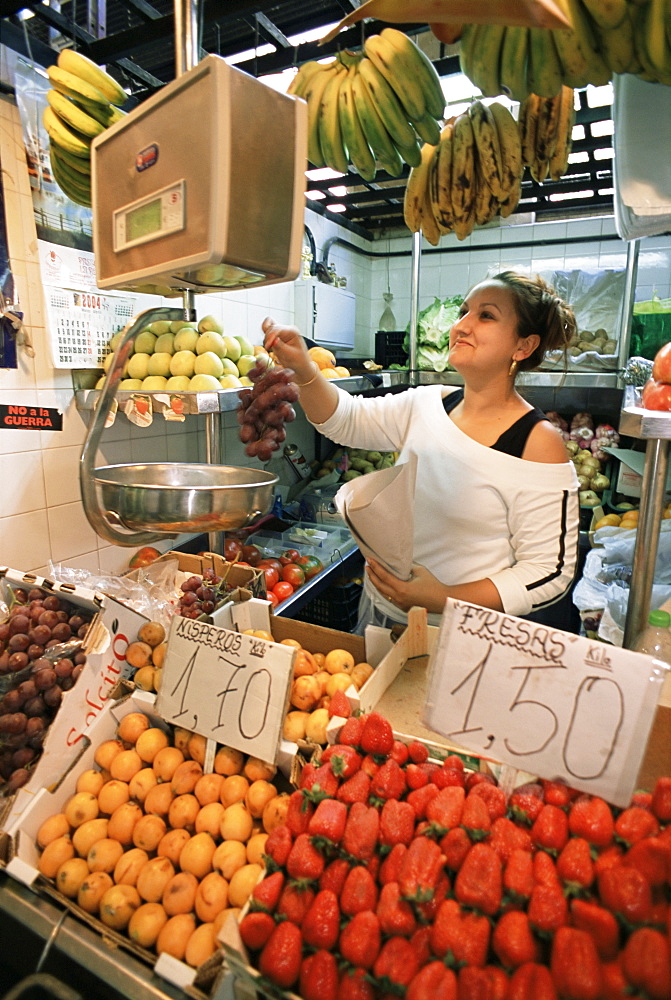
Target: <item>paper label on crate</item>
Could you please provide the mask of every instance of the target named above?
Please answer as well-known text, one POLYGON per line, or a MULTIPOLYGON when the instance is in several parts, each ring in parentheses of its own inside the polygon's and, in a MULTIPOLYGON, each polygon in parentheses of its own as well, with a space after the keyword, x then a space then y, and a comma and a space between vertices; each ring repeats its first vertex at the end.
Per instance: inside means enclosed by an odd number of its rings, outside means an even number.
POLYGON ((160 691, 157 696, 157 711, 164 720, 269 762, 275 762, 286 709, 289 683, 292 677, 295 648, 175 615, 171 623, 160 691))
POLYGON ((627 806, 634 789, 668 665, 647 656, 464 602, 448 599, 435 649, 432 653, 423 724, 469 750, 544 778, 562 779, 574 788, 597 795, 618 806, 627 806))

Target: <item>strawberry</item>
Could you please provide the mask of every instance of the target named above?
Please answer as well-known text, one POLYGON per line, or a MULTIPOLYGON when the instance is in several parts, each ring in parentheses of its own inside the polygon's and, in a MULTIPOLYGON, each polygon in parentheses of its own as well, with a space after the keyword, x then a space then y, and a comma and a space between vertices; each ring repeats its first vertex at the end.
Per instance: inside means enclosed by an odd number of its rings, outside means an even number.
POLYGON ((466 773, 465 778, 465 785, 467 792, 474 788, 477 784, 486 783, 496 784, 496 779, 489 773, 482 771, 471 771, 466 773))
POLYGON ((410 761, 416 764, 422 763, 428 760, 429 756, 429 751, 426 745, 418 740, 412 740, 407 744, 407 748, 410 761))
POLYGON ((302 921, 301 929, 305 943, 316 949, 332 950, 337 943, 340 931, 340 910, 337 896, 332 890, 324 889, 317 892, 302 921))
POLYGON ((295 880, 303 880, 316 881, 321 875, 325 866, 325 860, 321 851, 313 844, 309 833, 301 833, 296 838, 287 859, 286 868, 288 876, 295 880))
POLYGON ((346 804, 336 799, 327 798, 320 801, 317 806, 315 811, 308 824, 307 832, 310 836, 327 842, 326 846, 339 844, 344 833, 348 812, 346 804))
POLYGON ((512 818, 524 824, 532 825, 544 805, 542 786, 537 782, 530 782, 517 787, 510 796, 508 806, 512 818))
POLYGON ((387 939, 382 946, 373 966, 373 975, 384 983, 389 982, 391 991, 396 993, 398 987, 404 987, 408 985, 419 970, 419 962, 415 951, 410 943, 405 937, 394 936, 387 939))
POLYGON ((285 881, 285 876, 280 870, 267 876, 253 888, 250 900, 250 908, 253 910, 263 910, 268 913, 273 913, 277 906, 285 881))
MULTIPOLYGON (((293 836, 289 827, 285 821, 274 828, 268 835, 264 848, 264 852, 268 859, 272 859, 275 865, 281 867, 285 865, 287 859, 293 843, 293 836)), ((268 860, 266 863, 269 866, 268 860)))
POLYGON ((340 896, 340 907, 343 914, 347 916, 352 916, 365 910, 375 910, 378 898, 378 889, 374 878, 367 867, 362 865, 356 865, 350 869, 345 881, 340 896))
POLYGON ((405 1000, 457 1000, 457 980, 454 972, 446 967, 442 961, 434 960, 421 967, 408 986, 405 995, 405 1000))
POLYGON ((286 883, 277 906, 276 916, 285 918, 298 926, 300 926, 315 897, 315 890, 302 884, 286 883))
POLYGON ((440 905, 450 892, 451 888, 450 878, 447 872, 443 869, 439 874, 436 883, 433 896, 430 900, 413 903, 414 907, 419 920, 427 924, 432 923, 435 918, 435 915, 440 905))
POLYGON ((351 717, 351 706, 343 690, 338 689, 331 697, 328 707, 328 712, 329 718, 336 716, 346 718, 351 717))
POLYGON ((534 850, 531 838, 526 828, 517 824, 507 817, 501 817, 493 820, 490 836, 487 841, 496 851, 504 864, 515 849, 522 849, 530 853, 534 850))
POLYGON ((533 930, 541 936, 547 937, 568 923, 568 905, 560 886, 537 883, 533 888, 527 911, 530 924, 533 930))
POLYGON ((527 962, 538 962, 540 955, 539 944, 532 932, 527 914, 522 911, 511 910, 505 913, 498 919, 492 935, 492 948, 502 965, 509 969, 513 969, 527 962))
POLYGON ((563 848, 567 842, 569 833, 568 820, 565 812, 558 807, 550 804, 545 804, 538 815, 532 826, 530 833, 532 841, 536 846, 556 856, 563 848))
POLYGON ((379 831, 379 814, 376 808, 355 801, 350 808, 341 845, 342 850, 356 860, 361 861, 369 861, 375 852, 379 831))
POLYGON ((338 739, 340 744, 348 745, 357 748, 360 746, 363 727, 363 718, 355 716, 350 716, 347 720, 338 734, 338 739))
POLYGON ((491 916, 495 914, 500 907, 502 899, 502 868, 500 859, 494 850, 486 843, 478 843, 473 845, 457 873, 454 885, 454 897, 464 905, 491 916))
POLYGON ((461 787, 465 789, 466 783, 465 774, 463 770, 443 764, 432 772, 430 776, 431 780, 440 788, 455 786, 461 787))
POLYGON ((408 746, 400 740, 394 739, 390 756, 399 766, 403 766, 408 762, 409 756, 408 746))
POLYGON ((651 837, 659 834, 659 825, 654 815, 649 811, 639 806, 632 806, 622 811, 615 821, 614 830, 615 837, 628 848, 646 837, 651 837))
POLYGON ((619 949, 620 928, 613 913, 596 902, 578 899, 573 899, 570 906, 571 918, 572 925, 590 934, 594 941, 601 961, 609 961, 617 956, 619 949))
POLYGON ((378 874, 378 880, 381 886, 392 881, 398 881, 398 877, 400 870, 401 861, 407 851, 407 846, 403 843, 398 842, 394 845, 382 862, 378 874))
POLYGON ((371 779, 374 778, 380 768, 381 762, 384 758, 376 756, 368 752, 362 759, 361 768, 371 779))
POLYGON ((337 1000, 339 980, 336 958, 332 953, 321 948, 313 954, 303 959, 300 969, 299 978, 299 986, 300 996, 305 1000, 337 1000))
POLYGON ((634 844, 624 855, 623 862, 626 866, 637 868, 653 887, 661 887, 667 881, 671 883, 671 842, 655 836, 646 838, 634 844))
POLYGON ((600 874, 597 881, 599 895, 603 904, 623 920, 632 925, 649 922, 652 914, 652 892, 649 882, 638 869, 621 866, 608 869, 600 874))
POLYGON ((284 989, 288 989, 295 984, 299 976, 302 958, 302 939, 300 929, 290 921, 282 921, 275 926, 259 957, 259 969, 262 974, 278 986, 284 989))
POLYGON ((461 824, 467 832, 472 841, 480 841, 488 837, 491 831, 491 821, 488 808, 483 798, 479 795, 467 794, 462 813, 461 824))
POLYGON ((406 765, 405 769, 405 775, 406 783, 409 789, 414 790, 425 786, 429 780, 428 774, 417 764, 411 762, 406 765))
POLYGON ((578 793, 564 782, 560 780, 552 780, 540 778, 539 780, 543 791, 543 799, 546 804, 552 804, 565 809, 572 800, 578 793))
POLYGON ((565 892, 569 895, 574 895, 588 889, 592 884, 595 877, 589 844, 583 837, 572 837, 567 842, 557 858, 556 867, 557 873, 565 885, 565 892))
POLYGON ((261 911, 248 911, 239 924, 239 930, 243 943, 251 950, 256 951, 261 949, 266 943, 276 925, 274 919, 269 913, 261 911))
POLYGON ((653 799, 652 792, 648 792, 639 790, 632 795, 630 805, 636 805, 649 810, 649 811, 653 811, 652 803, 653 799))
POLYGON ((406 791, 406 783, 404 771, 394 758, 389 758, 380 767, 371 782, 371 795, 380 800, 400 799, 406 791))
POLYGON ((380 813, 380 821, 379 840, 380 844, 390 846, 401 844, 409 845, 414 836, 415 824, 415 813, 410 803, 393 798, 386 801, 380 813))
POLYGON ((671 995, 671 952, 668 940, 660 931, 647 927, 643 927, 635 930, 626 942, 622 956, 622 965, 625 977, 631 986, 641 990, 652 1000, 667 1000, 671 995))
POLYGON ((306 797, 301 790, 297 790, 291 793, 285 819, 285 822, 294 838, 307 830, 309 822, 314 812, 315 807, 306 797))
POLYGON ((536 963, 525 963, 517 968, 513 973, 509 983, 507 1000, 559 1000, 549 968, 545 965, 536 963))
POLYGON ((652 794, 651 808, 658 820, 664 823, 671 823, 671 777, 659 777, 656 781, 652 794))
POLYGON ((324 797, 334 797, 340 785, 340 780, 331 767, 331 761, 319 765, 311 774, 309 780, 304 781, 302 774, 300 784, 304 792, 311 792, 310 798, 314 801, 318 801, 324 797))
POLYGON ((585 932, 569 926, 562 926, 556 932, 552 945, 550 960, 550 969, 555 986, 560 996, 580 1000, 601 1000, 603 984, 601 965, 593 939, 585 932))
POLYGON ((496 819, 504 817, 507 811, 507 802, 505 793, 499 786, 488 783, 479 783, 469 792, 469 796, 474 795, 480 796, 484 801, 488 809, 490 820, 493 823, 496 819))
POLYGON ((611 868, 620 866, 623 862, 625 852, 621 846, 613 843, 608 847, 600 851, 594 861, 595 876, 598 877, 604 871, 611 868))
POLYGON ((502 881, 505 898, 514 905, 527 903, 531 895, 534 886, 533 863, 531 854, 527 851, 515 848, 511 853, 503 869, 502 881))
POLYGON ((465 858, 471 849, 472 843, 466 831, 461 827, 457 827, 448 831, 439 843, 445 859, 445 866, 451 871, 455 872, 459 870, 465 858))
POLYGON ((441 903, 431 930, 431 949, 438 958, 450 959, 450 964, 466 963, 470 965, 485 966, 490 942, 490 924, 487 917, 464 911, 456 900, 446 899, 441 903))
POLYGON ((581 795, 571 803, 569 814, 569 830, 572 835, 584 837, 592 846, 601 849, 609 846, 612 842, 614 831, 614 822, 612 812, 609 805, 599 796, 581 795))
POLYGON ((425 818, 428 805, 432 798, 438 794, 439 790, 437 786, 431 782, 414 790, 408 793, 405 800, 411 804, 415 812, 416 818, 420 820, 425 818))
POLYGON ((348 860, 344 858, 336 858, 327 864, 319 880, 319 889, 331 889, 338 898, 350 869, 350 864, 348 860))
POLYGON ((336 798, 344 803, 351 804, 356 802, 367 803, 370 793, 371 780, 369 776, 365 771, 360 769, 342 783, 336 793, 336 798))
POLYGON ((470 967, 466 966, 459 969, 458 976, 458 994, 459 1000, 506 1000, 507 995, 508 977, 502 969, 493 966, 479 967, 470 967))
POLYGON ((533 856, 533 863, 534 879, 535 883, 551 886, 557 888, 561 888, 561 882, 557 873, 555 862, 550 855, 542 851, 537 851, 533 856))
POLYGON ((402 896, 407 899, 419 902, 427 901, 433 898, 437 880, 442 868, 444 859, 439 846, 433 841, 425 837, 415 837, 409 846, 407 852, 402 859, 398 879, 402 896))
POLYGON ((354 966, 366 969, 372 968, 378 956, 381 945, 381 934, 379 920, 376 914, 371 910, 358 912, 341 931, 339 941, 339 951, 344 960, 354 966))
POLYGON ((411 904, 406 900, 402 899, 398 882, 389 882, 382 886, 376 910, 382 933, 386 935, 398 935, 410 937, 417 928, 417 922, 411 904))
POLYGON ((460 825, 462 817, 466 795, 464 788, 457 786, 450 786, 441 789, 428 803, 426 807, 426 818, 439 830, 439 836, 460 825))
POLYGON ((352 747, 344 744, 333 744, 325 749, 321 757, 321 762, 326 763, 330 761, 333 773, 343 781, 349 778, 358 771, 361 766, 362 758, 360 754, 352 747))
POLYGON ((390 722, 378 712, 373 711, 366 716, 361 735, 360 745, 363 752, 381 756, 389 755, 393 747, 394 739, 392 728, 390 722))
POLYGON ((605 1000, 642 1000, 641 995, 632 995, 631 988, 623 972, 620 957, 602 964, 602 974, 605 1000))
POLYGON ((363 967, 346 969, 341 976, 338 993, 338 1000, 375 1000, 375 991, 373 985, 369 982, 366 971, 363 967))
POLYGON ((422 925, 414 931, 409 940, 417 956, 420 967, 432 959, 430 944, 430 925, 422 925))

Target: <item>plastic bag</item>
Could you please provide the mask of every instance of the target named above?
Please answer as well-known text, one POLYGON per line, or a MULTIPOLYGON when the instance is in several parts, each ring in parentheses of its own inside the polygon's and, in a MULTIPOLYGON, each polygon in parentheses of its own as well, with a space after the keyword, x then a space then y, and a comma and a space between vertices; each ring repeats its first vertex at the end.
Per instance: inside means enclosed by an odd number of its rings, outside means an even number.
POLYGON ((579 332, 605 330, 610 340, 615 342, 615 348, 603 354, 596 350, 574 353, 578 348, 570 348, 567 354, 562 350, 548 352, 541 367, 545 369, 590 370, 614 370, 618 368, 618 352, 617 345, 626 276, 624 269, 576 270, 541 273, 541 276, 554 287, 558 295, 570 305, 576 317, 579 332))
POLYGON ((153 621, 160 622, 167 629, 177 607, 177 582, 178 560, 177 558, 150 564, 122 577, 50 563, 49 572, 52 579, 106 594, 114 599, 127 605, 140 614, 153 621))
MULTIPOLYGON (((594 536, 595 543, 600 544, 604 549, 603 563, 612 566, 632 565, 637 534, 636 530, 620 531, 616 533, 605 533, 604 529, 599 529, 594 536), (602 530, 604 535, 600 537, 602 530)), ((654 575, 654 582, 660 584, 671 584, 671 520, 666 520, 661 523, 659 535, 657 557, 654 575)))

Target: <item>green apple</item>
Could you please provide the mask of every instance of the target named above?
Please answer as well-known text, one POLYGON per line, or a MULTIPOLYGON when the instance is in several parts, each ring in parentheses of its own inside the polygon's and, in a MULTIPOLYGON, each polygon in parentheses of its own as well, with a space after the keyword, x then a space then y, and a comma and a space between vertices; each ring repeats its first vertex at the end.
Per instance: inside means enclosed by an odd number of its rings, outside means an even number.
POLYGON ((272 365, 271 359, 267 352, 263 350, 256 350, 255 348, 254 355, 256 360, 260 367, 267 367, 272 365))
POLYGON ((170 363, 172 359, 172 355, 167 352, 155 353, 149 357, 148 368, 148 376, 161 376, 167 378, 170 374, 170 363))
POLYGON ((221 387, 225 389, 236 388, 241 388, 242 384, 241 380, 232 375, 228 374, 221 377, 219 380, 221 387))
POLYGON ((222 374, 225 375, 229 374, 239 378, 239 371, 236 364, 228 358, 223 358, 222 361, 223 370, 222 374))
POLYGON ((193 327, 184 327, 175 334, 174 347, 175 352, 186 350, 196 353, 196 345, 200 336, 197 330, 193 327))
POLYGON ((135 353, 145 353, 150 354, 154 352, 156 339, 157 339, 156 335, 148 329, 144 329, 136 337, 134 343, 135 353))
POLYGON ((254 355, 254 349, 252 343, 246 338, 240 335, 234 335, 236 340, 239 342, 241 350, 241 355, 254 355))
POLYGON ((223 341, 225 348, 225 356, 235 363, 241 355, 241 346, 238 340, 234 337, 224 336, 223 341))
POLYGON ((136 353, 129 358, 127 375, 131 378, 143 380, 149 373, 148 368, 150 356, 148 353, 136 353))
POLYGON ((166 386, 166 390, 179 392, 180 391, 189 391, 190 379, 188 376, 171 376, 167 381, 166 386))
POLYGON ((255 367, 257 359, 251 354, 242 354, 237 362, 237 367, 240 375, 247 375, 250 370, 255 367))
POLYGON ((167 384, 167 379, 163 376, 151 375, 142 380, 141 386, 142 390, 154 392, 164 390, 167 384))
MULTIPOLYGON (((112 353, 116 350, 124 335, 124 331, 122 330, 114 334, 110 340, 108 345, 112 353)), ((131 341, 131 354, 135 346, 131 341)))
POLYGON ((198 322, 198 329, 200 333, 215 332, 219 334, 223 334, 223 325, 212 315, 207 315, 198 322))
POLYGON ((196 329, 196 322, 185 319, 173 321, 170 324, 170 332, 177 334, 182 328, 188 327, 196 329))
POLYGON ((154 346, 154 353, 161 353, 166 352, 171 355, 175 352, 175 348, 174 343, 175 339, 175 335, 169 332, 167 332, 158 336, 157 340, 154 346))
POLYGON ((140 389, 142 386, 142 380, 138 378, 127 378, 120 381, 118 388, 123 391, 132 391, 140 389))
POLYGON ((170 321, 165 320, 163 321, 157 321, 149 325, 149 329, 158 337, 170 332, 171 325, 170 321))
POLYGON ((170 374, 174 376, 184 375, 190 378, 194 373, 196 357, 195 352, 184 350, 176 352, 171 358, 170 365, 170 374))
POLYGON ((245 375, 246 376, 240 376, 240 380, 241 386, 246 387, 252 387, 254 384, 249 377, 245 375))
POLYGON ((214 331, 211 331, 200 334, 195 349, 198 355, 208 352, 214 353, 221 358, 225 357, 227 353, 223 338, 220 334, 214 331))
POLYGON ((190 380, 190 384, 189 389, 192 391, 218 391, 222 388, 218 379, 213 376, 204 374, 200 374, 198 375, 194 375, 190 380))
POLYGON ((194 370, 194 375, 202 374, 211 375, 218 379, 224 372, 222 360, 214 352, 208 351, 197 356, 195 363, 194 370))

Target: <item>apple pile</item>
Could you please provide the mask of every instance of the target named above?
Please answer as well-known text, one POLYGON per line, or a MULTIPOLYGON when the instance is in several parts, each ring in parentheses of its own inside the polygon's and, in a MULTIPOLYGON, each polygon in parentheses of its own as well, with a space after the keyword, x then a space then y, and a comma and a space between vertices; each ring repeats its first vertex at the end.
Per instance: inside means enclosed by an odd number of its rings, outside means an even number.
MULTIPOLYGON (((123 391, 170 392, 199 391, 217 391, 221 389, 239 389, 252 384, 246 375, 258 364, 273 365, 272 360, 262 347, 250 343, 248 339, 240 335, 225 335, 222 324, 211 314, 195 322, 185 320, 153 322, 138 333, 118 388, 123 391)), ((106 374, 109 369, 121 334, 117 333, 111 339, 103 367, 106 374)), ((104 376, 97 383, 96 388, 102 388, 104 376)))
POLYGON ((644 408, 652 410, 671 411, 671 341, 660 348, 654 359, 651 377, 642 388, 642 403, 644 408))

